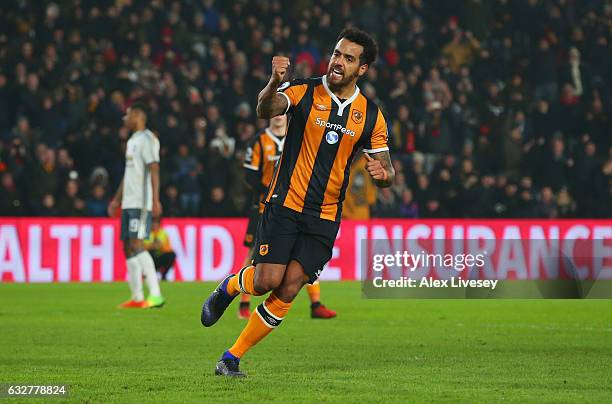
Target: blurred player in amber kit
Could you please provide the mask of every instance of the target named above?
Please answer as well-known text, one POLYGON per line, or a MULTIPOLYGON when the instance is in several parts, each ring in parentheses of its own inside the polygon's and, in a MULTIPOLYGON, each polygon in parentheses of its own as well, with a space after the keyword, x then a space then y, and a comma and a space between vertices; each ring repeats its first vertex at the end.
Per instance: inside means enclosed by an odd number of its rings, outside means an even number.
POLYGON ((160 217, 162 212, 161 204, 159 198, 159 141, 151 131, 146 128, 147 118, 147 109, 143 104, 135 103, 128 109, 124 119, 125 125, 132 133, 126 145, 126 162, 124 176, 118 189, 108 208, 109 215, 113 216, 117 208, 121 205, 121 238, 123 242, 128 271, 128 282, 132 295, 130 300, 119 306, 125 308, 139 308, 162 307, 165 301, 161 294, 154 262, 149 252, 144 248, 143 241, 148 238, 151 228, 152 216, 160 217), (143 285, 143 275, 149 291, 148 299, 144 300, 143 285))
MULTIPOLYGON (((249 220, 243 244, 250 249, 243 265, 247 266, 251 264, 253 257, 253 246, 255 242, 255 235, 259 221, 264 210, 264 203, 268 188, 272 179, 276 165, 283 150, 287 124, 287 115, 280 115, 271 118, 269 126, 255 138, 253 142, 248 148, 243 167, 246 169, 246 178, 248 183, 253 191, 253 202, 249 212, 249 220)), ((307 289, 311 302, 311 318, 329 319, 336 316, 336 312, 325 307, 320 301, 320 285, 318 281, 311 285, 307 285, 307 289)), ((242 293, 238 314, 239 318, 246 319, 250 318, 250 295, 242 293)))
POLYGON ((156 270, 160 273, 161 279, 165 281, 170 270, 174 266, 176 255, 170 244, 169 237, 165 229, 160 224, 160 217, 153 217, 152 224, 152 228, 148 239, 143 241, 145 249, 152 255, 156 270))
POLYGON ((362 151, 366 159, 366 170, 378 187, 387 187, 392 184, 395 174, 389 155, 387 125, 384 116, 376 104, 361 93, 356 84, 375 60, 379 48, 370 34, 350 27, 340 34, 329 62, 326 76, 282 83, 290 63, 287 57, 275 56, 272 60, 272 74, 266 87, 259 93, 257 111, 259 117, 269 119, 277 115, 288 114, 289 120, 283 151, 266 197, 266 204, 257 230, 254 263, 229 276, 215 289, 202 306, 201 321, 207 328, 216 323, 236 296, 241 293, 260 295, 272 292, 252 313, 247 324, 234 344, 223 353, 215 368, 216 375, 237 377, 244 376, 239 367, 240 360, 246 352, 281 324, 299 291, 307 283, 314 283, 331 257, 342 214, 342 204, 348 183, 351 163, 357 153, 362 151))

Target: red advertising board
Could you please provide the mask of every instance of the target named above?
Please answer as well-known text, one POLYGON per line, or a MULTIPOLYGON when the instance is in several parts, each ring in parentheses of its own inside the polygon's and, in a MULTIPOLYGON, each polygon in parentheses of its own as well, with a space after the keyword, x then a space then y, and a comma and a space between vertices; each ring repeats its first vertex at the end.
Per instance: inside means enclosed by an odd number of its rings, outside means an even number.
MULTIPOLYGON (((612 279, 612 220, 421 220, 387 219, 364 221, 343 221, 334 249, 332 258, 320 278, 326 280, 355 280, 361 277, 364 254, 364 248, 369 250, 374 240, 385 240, 385 253, 407 250, 413 252, 447 251, 476 253, 487 249, 490 258, 489 275, 502 279, 552 279, 563 276, 563 260, 571 260, 582 279, 612 279), (559 266, 551 258, 558 256, 559 266)), ((16 218, 0 218, 0 282, 105 282, 125 280, 125 264, 119 236, 119 221, 114 219, 16 218)), ((168 233, 177 258, 175 270, 171 272, 171 281, 215 281, 238 269, 244 260, 246 249, 242 244, 246 223, 245 219, 199 219, 166 219, 161 223, 168 233)))

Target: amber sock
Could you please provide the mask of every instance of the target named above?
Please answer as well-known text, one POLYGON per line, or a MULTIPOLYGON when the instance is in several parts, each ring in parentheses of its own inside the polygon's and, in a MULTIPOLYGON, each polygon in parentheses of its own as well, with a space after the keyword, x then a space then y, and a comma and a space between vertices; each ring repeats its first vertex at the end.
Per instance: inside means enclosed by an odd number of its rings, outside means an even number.
POLYGON ((241 358, 249 349, 255 345, 271 332, 275 328, 279 326, 292 304, 281 301, 273 292, 271 295, 252 312, 247 324, 234 344, 228 351, 236 357, 241 358))
POLYGON ((314 304, 319 302, 320 300, 320 285, 318 281, 311 285, 309 283, 307 286, 307 291, 310 298, 311 303, 314 304))
POLYGON ((229 295, 234 296, 239 293, 243 293, 255 296, 261 295, 254 290, 254 284, 255 266, 250 265, 243 268, 232 278, 228 282, 226 290, 229 295))

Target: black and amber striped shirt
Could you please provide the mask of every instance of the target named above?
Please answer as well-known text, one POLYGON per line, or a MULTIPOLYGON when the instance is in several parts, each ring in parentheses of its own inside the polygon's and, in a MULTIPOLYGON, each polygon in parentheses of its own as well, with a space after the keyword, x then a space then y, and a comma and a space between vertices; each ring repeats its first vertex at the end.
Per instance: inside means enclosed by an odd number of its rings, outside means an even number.
POLYGON ((243 167, 258 174, 258 178, 259 184, 253 184, 256 201, 254 202, 259 204, 259 211, 263 213, 264 204, 266 193, 260 193, 259 190, 268 188, 273 177, 275 168, 282 152, 285 138, 276 135, 268 128, 258 134, 247 149, 243 167))
POLYGON ((319 217, 323 219, 339 222, 341 217, 341 210, 349 177, 351 163, 356 152, 361 149, 365 152, 374 153, 388 150, 388 138, 386 121, 377 105, 362 94, 357 86, 353 95, 345 101, 341 101, 329 90, 325 77, 300 80, 285 83, 277 90, 286 97, 289 103, 287 112, 289 120, 285 145, 265 202, 279 204, 298 212, 319 217))

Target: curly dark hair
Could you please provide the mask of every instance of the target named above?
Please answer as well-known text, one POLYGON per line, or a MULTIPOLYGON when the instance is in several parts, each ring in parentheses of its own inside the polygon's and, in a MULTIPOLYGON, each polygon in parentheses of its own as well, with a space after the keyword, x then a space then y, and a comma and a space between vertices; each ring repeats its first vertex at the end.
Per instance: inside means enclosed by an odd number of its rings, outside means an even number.
POLYGON ((363 30, 356 28, 345 28, 339 35, 336 42, 337 42, 344 38, 350 41, 362 46, 364 50, 359 57, 361 65, 365 64, 370 65, 375 62, 378 54, 378 45, 372 36, 363 30))

